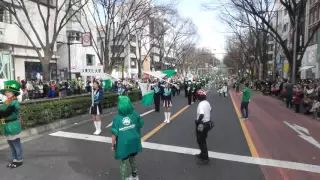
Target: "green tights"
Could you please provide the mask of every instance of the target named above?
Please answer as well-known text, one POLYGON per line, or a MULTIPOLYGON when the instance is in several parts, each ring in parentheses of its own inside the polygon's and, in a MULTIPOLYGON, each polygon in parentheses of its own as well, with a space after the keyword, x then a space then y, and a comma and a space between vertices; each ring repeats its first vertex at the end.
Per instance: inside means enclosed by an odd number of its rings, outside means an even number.
POLYGON ((127 162, 129 161, 131 168, 133 177, 134 176, 136 176, 137 172, 136 161, 134 156, 130 156, 128 159, 122 160, 121 159, 120 172, 121 176, 121 180, 126 180, 127 172, 127 162))

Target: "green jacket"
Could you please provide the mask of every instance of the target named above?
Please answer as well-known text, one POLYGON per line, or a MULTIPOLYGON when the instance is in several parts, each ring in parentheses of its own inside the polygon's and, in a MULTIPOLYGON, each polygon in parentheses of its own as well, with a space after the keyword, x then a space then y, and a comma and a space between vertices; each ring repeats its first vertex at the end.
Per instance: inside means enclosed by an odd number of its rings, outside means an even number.
POLYGON ((130 155, 134 153, 142 152, 141 137, 140 129, 143 127, 144 123, 143 119, 142 119, 138 113, 134 112, 131 114, 126 115, 128 116, 123 116, 118 114, 113 120, 113 124, 111 129, 111 133, 116 136, 117 136, 115 152, 115 159, 120 160, 120 159, 124 159, 130 155))
POLYGON ((19 100, 13 100, 8 104, 5 103, 1 105, 0 110, 0 118, 6 120, 12 120, 17 119, 14 121, 12 121, 5 124, 0 123, 0 126, 4 135, 7 136, 12 136, 20 134, 22 130, 21 124, 19 118, 18 120, 19 116, 20 105, 18 101, 19 100))

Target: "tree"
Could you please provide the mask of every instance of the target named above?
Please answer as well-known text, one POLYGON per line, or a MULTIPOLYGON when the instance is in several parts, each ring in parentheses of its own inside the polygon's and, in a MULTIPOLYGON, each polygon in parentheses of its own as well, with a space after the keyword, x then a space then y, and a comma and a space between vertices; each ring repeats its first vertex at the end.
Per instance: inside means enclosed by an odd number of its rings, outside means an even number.
POLYGON ((160 50, 160 62, 163 64, 167 62, 167 63, 172 64, 172 59, 177 60, 174 58, 178 50, 183 47, 183 45, 189 42, 193 42, 197 37, 197 29, 195 25, 191 19, 185 18, 182 17, 177 14, 170 20, 172 21, 164 21, 164 25, 163 32, 160 34, 164 37, 161 37, 161 36, 157 38, 157 44, 161 47, 160 50))
POLYGON ((90 19, 92 19, 94 25, 91 25, 90 32, 97 31, 97 39, 93 39, 93 46, 98 56, 100 63, 104 65, 105 70, 107 73, 111 73, 115 66, 119 66, 124 67, 124 59, 123 54, 125 49, 129 46, 131 41, 130 36, 134 34, 138 29, 142 29, 145 24, 143 21, 151 15, 153 9, 150 1, 132 0, 91 0, 94 7, 93 9, 84 9, 83 11, 86 21, 86 25, 90 24, 90 19))
POLYGON ((9 0, 7 1, 1 1, 0 6, 5 8, 15 19, 15 23, 21 30, 27 38, 36 52, 41 63, 42 67, 42 75, 44 80, 50 80, 50 74, 49 67, 50 61, 53 56, 55 52, 55 44, 60 34, 64 34, 63 31, 66 25, 70 20, 74 16, 87 4, 88 0, 36 0, 32 1, 24 0, 9 0), (40 21, 35 21, 33 18, 36 17, 40 17, 40 21))
POLYGON ((164 4, 158 5, 153 7, 149 14, 149 16, 143 19, 141 19, 140 24, 140 28, 135 27, 135 32, 137 39, 137 43, 138 53, 135 54, 136 56, 138 68, 138 77, 141 77, 142 73, 142 66, 144 63, 155 49, 155 45, 159 43, 164 36, 165 36, 166 32, 163 27, 163 23, 161 23, 162 19, 164 16, 168 16, 172 17, 177 14, 177 12, 173 4, 169 3, 171 4, 164 4))
POLYGON ((303 0, 281 0, 277 1, 255 0, 230 0, 226 3, 222 3, 228 8, 233 8, 238 9, 246 13, 253 18, 258 22, 267 28, 261 29, 265 32, 274 37, 281 47, 284 54, 289 63, 291 71, 297 71, 297 69, 292 70, 293 62, 301 62, 304 54, 307 48, 317 32, 320 26, 320 23, 315 24, 308 34, 307 40, 303 34, 304 30, 305 13, 306 5, 309 1, 303 0), (288 39, 283 38, 282 31, 278 31, 270 19, 270 17, 275 17, 279 11, 277 5, 284 7, 280 12, 284 11, 287 12, 290 20, 291 28, 290 33, 292 36, 288 39), (297 42, 296 54, 299 54, 298 58, 294 57, 294 52, 293 45, 288 47, 288 41, 291 45, 295 38, 297 42), (294 37, 296 33, 300 37, 294 37), (297 33, 294 32, 297 30, 297 33))

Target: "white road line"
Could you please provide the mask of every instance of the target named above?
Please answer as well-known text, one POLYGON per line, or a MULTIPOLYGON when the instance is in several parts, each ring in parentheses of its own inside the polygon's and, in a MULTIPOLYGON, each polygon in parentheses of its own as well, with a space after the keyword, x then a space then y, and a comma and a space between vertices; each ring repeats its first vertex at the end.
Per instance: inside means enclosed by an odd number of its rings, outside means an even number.
MULTIPOLYGON (((155 111, 155 109, 148 111, 140 115, 142 117, 150 113, 155 111)), ((105 127, 108 128, 112 126, 112 122, 105 127)))
MULTIPOLYGON (((301 163, 286 161, 277 160, 262 158, 257 158, 248 156, 244 156, 238 155, 215 152, 209 151, 209 157, 211 158, 224 160, 244 163, 260 165, 289 169, 296 170, 311 172, 316 173, 320 173, 320 166, 318 165, 305 164, 301 163)), ((146 142, 142 142, 143 147, 149 149, 157 150, 161 151, 192 155, 199 153, 199 150, 197 149, 168 145, 146 142)), ((93 141, 107 143, 111 143, 111 138, 107 137, 77 133, 59 131, 49 135, 53 136, 84 140, 93 141)))

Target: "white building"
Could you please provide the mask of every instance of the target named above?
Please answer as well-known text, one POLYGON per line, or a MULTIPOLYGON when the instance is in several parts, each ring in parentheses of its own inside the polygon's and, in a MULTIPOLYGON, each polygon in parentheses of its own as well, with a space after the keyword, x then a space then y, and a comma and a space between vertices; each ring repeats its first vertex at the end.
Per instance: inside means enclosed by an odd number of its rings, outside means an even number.
MULTIPOLYGON (((270 35, 269 34, 268 41, 268 64, 269 66, 268 71, 270 74, 273 70, 273 66, 277 66, 277 70, 279 77, 289 78, 288 77, 288 61, 283 53, 282 49, 279 43, 274 43, 277 41, 270 35)), ((283 40, 287 42, 287 47, 290 48, 292 47, 291 37, 292 35, 292 31, 290 31, 291 27, 289 16, 287 10, 279 3, 281 2, 277 2, 275 8, 275 12, 273 17, 272 18, 272 23, 273 27, 277 30, 278 34, 281 34, 283 40)))
MULTIPOLYGON (((15 25, 16 20, 13 15, 8 12, 3 6, 3 4, 0 4, 0 78, 11 79, 16 79, 19 75, 21 79, 31 79, 35 78, 37 73, 42 73, 42 68, 38 56, 32 45, 23 32, 19 28, 16 24, 15 25)), ((43 43, 45 39, 45 33, 43 23, 36 23, 38 22, 42 22, 36 3, 29 1, 25 1, 26 7, 28 8, 28 12, 30 16, 30 19, 34 27, 37 31, 40 39, 43 43)), ((23 25, 31 39, 34 39, 34 42, 37 48, 41 48, 39 42, 36 37, 35 33, 31 30, 30 26, 23 12, 17 8, 18 10, 17 12, 23 25)), ((50 76, 52 79, 56 78, 57 60, 60 57, 55 54, 52 58, 50 62, 50 76)), ((41 1, 43 5, 40 5, 41 10, 45 15, 47 8, 45 4, 49 2, 51 6, 54 1, 41 1)), ((55 9, 52 8, 50 13, 53 18, 55 15, 55 9)), ((50 38, 52 36, 52 27, 49 31, 50 38)), ((11 2, 12 1, 7 0, 0 2, 3 3, 11 2)), ((59 7, 59 3, 57 6, 59 7)))
MULTIPOLYGON (((304 56, 301 63, 301 69, 300 67, 301 77, 302 79, 311 78, 320 78, 320 59, 318 55, 317 57, 317 50, 319 53, 318 46, 318 41, 320 29, 319 28, 311 41, 304 54, 304 56)), ((319 15, 320 9, 319 10, 320 2, 318 1, 308 0, 308 2, 306 6, 305 27, 305 33, 304 37, 305 41, 307 40, 311 32, 313 32, 320 19, 319 15)))
MULTIPOLYGON (((95 39, 97 38, 97 33, 96 29, 91 27, 95 27, 94 19, 93 18, 88 11, 89 8, 92 13, 94 11, 92 1, 88 1, 87 5, 82 9, 87 12, 83 13, 87 15, 85 20, 84 16, 80 12, 73 16, 66 26, 66 34, 61 36, 61 41, 57 42, 57 47, 60 58, 58 60, 57 67, 58 79, 63 80, 69 79, 69 67, 71 70, 71 79, 76 79, 74 78, 80 77, 80 72, 82 67, 87 66, 96 66, 101 64, 98 58, 95 50, 93 45, 89 46, 83 46, 87 42, 83 42, 82 36, 85 34, 90 36, 95 39), (70 54, 68 53, 69 49, 68 44, 70 44, 70 54)), ((71 10, 69 13, 73 13, 71 10)))

